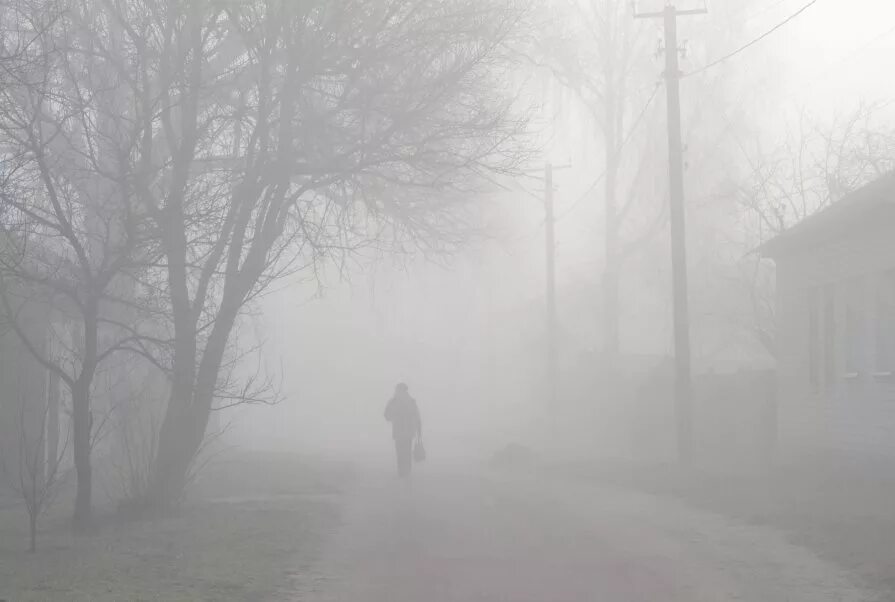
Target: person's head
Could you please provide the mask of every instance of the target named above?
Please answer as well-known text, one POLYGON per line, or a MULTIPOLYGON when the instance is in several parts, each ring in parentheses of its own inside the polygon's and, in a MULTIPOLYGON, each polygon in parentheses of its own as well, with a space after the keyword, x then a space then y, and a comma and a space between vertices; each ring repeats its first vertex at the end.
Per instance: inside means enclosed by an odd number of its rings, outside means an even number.
POLYGON ((395 389, 395 396, 403 395, 407 395, 409 391, 408 387, 406 383, 400 382, 402 383, 398 383, 395 389))

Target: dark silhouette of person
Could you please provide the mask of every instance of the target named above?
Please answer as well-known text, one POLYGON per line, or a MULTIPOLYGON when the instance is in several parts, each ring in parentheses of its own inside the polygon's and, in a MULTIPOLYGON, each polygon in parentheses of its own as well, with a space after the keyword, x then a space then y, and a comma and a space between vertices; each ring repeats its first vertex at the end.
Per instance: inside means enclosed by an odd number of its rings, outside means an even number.
POLYGON ((408 386, 404 383, 399 383, 396 387, 394 395, 387 405, 384 413, 385 419, 391 423, 393 438, 395 443, 398 473, 400 477, 408 477, 411 471, 412 463, 412 450, 414 438, 420 436, 422 426, 420 413, 416 400, 410 396, 408 386))

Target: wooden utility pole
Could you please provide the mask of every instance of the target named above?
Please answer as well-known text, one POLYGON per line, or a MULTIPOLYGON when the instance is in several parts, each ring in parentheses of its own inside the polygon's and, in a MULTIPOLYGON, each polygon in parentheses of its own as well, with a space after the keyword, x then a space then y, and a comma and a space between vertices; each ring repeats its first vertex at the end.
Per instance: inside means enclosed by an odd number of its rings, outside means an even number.
POLYGON ((555 408, 557 393, 558 368, 557 361, 557 340, 555 289, 555 223, 553 193, 553 165, 548 162, 545 167, 545 226, 546 258, 546 296, 547 318, 547 366, 548 388, 548 403, 551 410, 555 408))
POLYGON ((678 61, 677 16, 705 14, 707 9, 679 10, 669 3, 662 12, 635 14, 635 18, 662 18, 664 22, 665 52, 665 72, 667 100, 669 159, 671 251, 672 265, 674 344, 675 354, 675 411, 677 431, 677 445, 679 458, 682 463, 689 463, 692 456, 691 358, 689 324, 685 218, 683 179, 683 159, 679 81, 681 74, 678 61))

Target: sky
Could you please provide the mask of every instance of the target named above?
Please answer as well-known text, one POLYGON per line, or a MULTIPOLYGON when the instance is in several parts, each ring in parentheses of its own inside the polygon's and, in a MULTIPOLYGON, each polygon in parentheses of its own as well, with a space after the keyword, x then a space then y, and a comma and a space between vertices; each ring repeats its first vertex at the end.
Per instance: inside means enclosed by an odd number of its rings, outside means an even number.
MULTIPOLYGON (((855 98, 874 100, 895 96, 895 78, 891 78, 892 58, 895 54, 895 4, 886 0, 818 0, 815 4, 759 44, 773 49, 784 72, 779 93, 788 104, 805 106, 821 114, 831 109, 844 110, 853 105, 855 98)), ((749 32, 754 34, 766 31, 804 6, 807 0, 763 0, 762 7, 745 12, 749 32)), ((718 68, 742 68, 761 72, 771 70, 774 66, 749 60, 752 48, 718 68)))
MULTIPOLYGON (((895 4, 886 0, 820 0, 793 23, 793 38, 788 50, 789 78, 786 90, 805 102, 821 107, 828 102, 838 109, 848 105, 857 97, 874 100, 895 96, 895 78, 891 77, 895 52, 895 4)), ((788 0, 776 12, 803 4, 801 0, 788 0)))

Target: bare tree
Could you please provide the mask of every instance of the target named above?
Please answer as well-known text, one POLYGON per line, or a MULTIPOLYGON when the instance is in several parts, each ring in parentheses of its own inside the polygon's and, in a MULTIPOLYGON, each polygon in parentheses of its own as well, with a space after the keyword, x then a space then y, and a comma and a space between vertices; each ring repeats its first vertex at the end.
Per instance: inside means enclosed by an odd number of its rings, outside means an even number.
POLYGON ((801 111, 795 129, 790 130, 780 145, 767 154, 759 148, 752 152, 743 148, 743 155, 749 167, 748 175, 737 191, 737 197, 748 219, 753 243, 759 244, 779 234, 796 223, 825 208, 861 186, 895 168, 895 130, 881 121, 881 113, 887 104, 863 103, 850 113, 825 124, 801 111))
POLYGON ((58 444, 58 432, 53 433, 52 428, 59 428, 58 416, 52 416, 52 412, 60 410, 54 402, 52 393, 42 399, 26 398, 23 393, 17 401, 18 409, 16 467, 9 467, 5 461, 2 467, 17 493, 21 496, 29 517, 29 552, 37 551, 37 535, 38 521, 54 502, 63 482, 62 465, 67 453, 69 429, 65 429, 66 436, 62 440, 62 446, 58 444), (54 437, 57 442, 54 446, 50 443, 54 437))
POLYGON ((127 273, 141 234, 140 217, 130 200, 133 194, 128 161, 130 132, 119 118, 124 100, 117 92, 122 75, 103 69, 91 52, 86 24, 92 15, 74 10, 79 3, 34 1, 3 4, 4 40, 29 40, 24 46, 19 42, 8 59, 0 62, 0 147, 5 167, 0 187, 5 208, 1 224, 5 245, 0 257, 0 305, 8 322, 32 356, 70 391, 72 403, 73 451, 78 481, 74 520, 81 527, 90 522, 92 474, 91 464, 92 390, 96 370, 132 336, 115 299, 133 286, 127 273), (29 308, 43 306, 48 316, 46 328, 58 353, 49 356, 27 328, 29 308))
MULTIPOLYGON (((95 71, 106 75, 117 96, 118 116, 107 116, 126 143, 115 157, 128 164, 117 179, 152 219, 156 258, 131 271, 142 292, 139 305, 154 307, 165 320, 152 332, 142 328, 116 349, 141 352, 170 373, 171 392, 160 432, 147 501, 164 502, 178 498, 222 387, 235 388, 222 373, 232 332, 244 308, 279 276, 364 252, 447 252, 462 244, 465 237, 464 204, 486 185, 492 172, 512 172, 528 155, 519 145, 526 126, 503 82, 513 64, 508 45, 522 22, 524 10, 505 0, 376 0, 217 2, 205 0, 119 0, 100 3, 70 2, 64 18, 75 34, 68 39, 68 53, 91 57, 95 71)), ((253 397, 240 387, 239 399, 253 397)))

